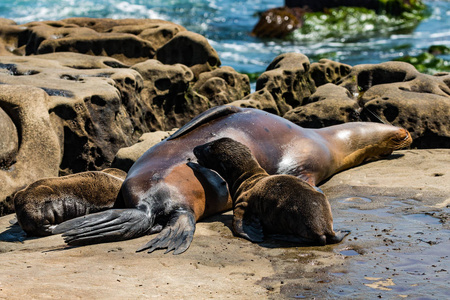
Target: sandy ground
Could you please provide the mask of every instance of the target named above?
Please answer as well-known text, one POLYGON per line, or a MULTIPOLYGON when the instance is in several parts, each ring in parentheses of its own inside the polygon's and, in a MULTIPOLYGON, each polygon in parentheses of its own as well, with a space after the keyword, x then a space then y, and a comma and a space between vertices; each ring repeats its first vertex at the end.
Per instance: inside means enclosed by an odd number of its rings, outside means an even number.
POLYGON ((287 298, 310 299, 314 298, 371 299, 379 298, 396 299, 450 299, 450 220, 450 149, 438 150, 410 150, 398 151, 388 159, 369 163, 336 175, 320 187, 329 197, 333 209, 335 229, 349 229, 353 232, 340 244, 321 247, 297 247, 269 241, 258 245, 233 236, 230 230, 231 214, 227 213, 209 219, 198 224, 194 240, 188 251, 181 255, 165 254, 161 251, 152 253, 135 253, 135 249, 147 242, 151 237, 144 237, 128 241, 71 248, 65 246, 61 237, 26 238, 20 228, 9 223, 14 214, 0 218, 0 298, 17 299, 31 298, 38 299, 56 298, 129 299, 157 298, 162 299, 274 299, 287 298))

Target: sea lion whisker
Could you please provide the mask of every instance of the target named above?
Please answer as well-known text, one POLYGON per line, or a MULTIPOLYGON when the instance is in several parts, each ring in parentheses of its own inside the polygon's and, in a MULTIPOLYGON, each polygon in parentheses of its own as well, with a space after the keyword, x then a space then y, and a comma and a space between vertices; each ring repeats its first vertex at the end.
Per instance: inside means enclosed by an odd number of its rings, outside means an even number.
POLYGON ((367 107, 365 107, 365 111, 366 110, 373 116, 382 123, 388 125, 392 125, 389 122, 385 121, 382 119, 381 118, 378 114, 375 113, 367 107))

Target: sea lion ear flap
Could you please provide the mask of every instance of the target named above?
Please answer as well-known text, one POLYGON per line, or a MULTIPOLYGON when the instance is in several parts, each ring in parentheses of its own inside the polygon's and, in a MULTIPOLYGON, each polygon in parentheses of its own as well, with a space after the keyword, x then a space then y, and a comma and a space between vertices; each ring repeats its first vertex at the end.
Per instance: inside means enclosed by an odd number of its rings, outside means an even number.
POLYGON ((234 214, 233 221, 233 226, 232 224, 234 234, 256 243, 262 242, 264 238, 263 229, 259 219, 252 215, 250 216, 246 215, 244 219, 245 210, 247 207, 246 203, 241 203, 241 205, 237 205, 234 209, 233 214, 234 214))

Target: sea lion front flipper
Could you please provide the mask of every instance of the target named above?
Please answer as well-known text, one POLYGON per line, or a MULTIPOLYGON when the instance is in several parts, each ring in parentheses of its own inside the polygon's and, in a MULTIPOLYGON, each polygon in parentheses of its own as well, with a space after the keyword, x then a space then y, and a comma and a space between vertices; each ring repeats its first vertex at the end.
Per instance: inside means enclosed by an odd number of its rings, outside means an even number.
POLYGON ((193 212, 183 208, 179 208, 173 212, 167 224, 158 235, 158 236, 150 241, 142 247, 137 250, 137 252, 143 251, 148 249, 148 254, 158 249, 163 249, 167 248, 166 253, 174 250, 173 254, 176 255, 185 252, 189 247, 192 241, 195 230, 195 218, 193 212))
POLYGON ((154 221, 143 211, 136 209, 112 209, 88 215, 66 221, 55 227, 52 231, 53 234, 63 233, 63 238, 67 244, 76 246, 83 245, 116 241, 125 240, 145 235, 150 231, 154 221))
POLYGON ((237 235, 246 239, 252 242, 256 243, 263 242, 264 238, 263 228, 259 219, 254 216, 244 216, 245 210, 247 206, 247 203, 239 203, 241 204, 234 207, 233 213, 234 217, 233 218, 233 232, 237 235))

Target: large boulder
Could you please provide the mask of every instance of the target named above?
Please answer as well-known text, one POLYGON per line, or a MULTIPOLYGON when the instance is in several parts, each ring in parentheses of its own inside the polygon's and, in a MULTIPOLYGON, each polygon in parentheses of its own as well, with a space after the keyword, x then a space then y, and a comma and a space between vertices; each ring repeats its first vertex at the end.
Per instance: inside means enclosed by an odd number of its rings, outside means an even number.
POLYGON ((0 198, 5 201, 0 201, 0 215, 12 212, 13 206, 11 195, 18 190, 35 181, 44 177, 57 176, 61 159, 61 150, 59 137, 52 124, 56 120, 52 120, 47 107, 49 101, 49 97, 42 89, 21 85, 2 85, 0 89, 0 106, 7 116, 16 125, 1 134, 3 135, 9 133, 13 136, 20 136, 20 143, 18 147, 14 146, 12 153, 15 159, 2 166, 0 170, 0 183, 1 181, 0 198), (14 129, 18 131, 11 133, 14 129))
POLYGON ((266 70, 258 79, 256 83, 256 92, 249 95, 245 99, 249 100, 260 101, 262 109, 279 115, 283 115, 292 108, 302 105, 304 100, 308 98, 311 94, 315 92, 316 88, 315 84, 310 75, 310 64, 309 60, 305 55, 298 53, 286 53, 278 56, 273 60, 266 70))

